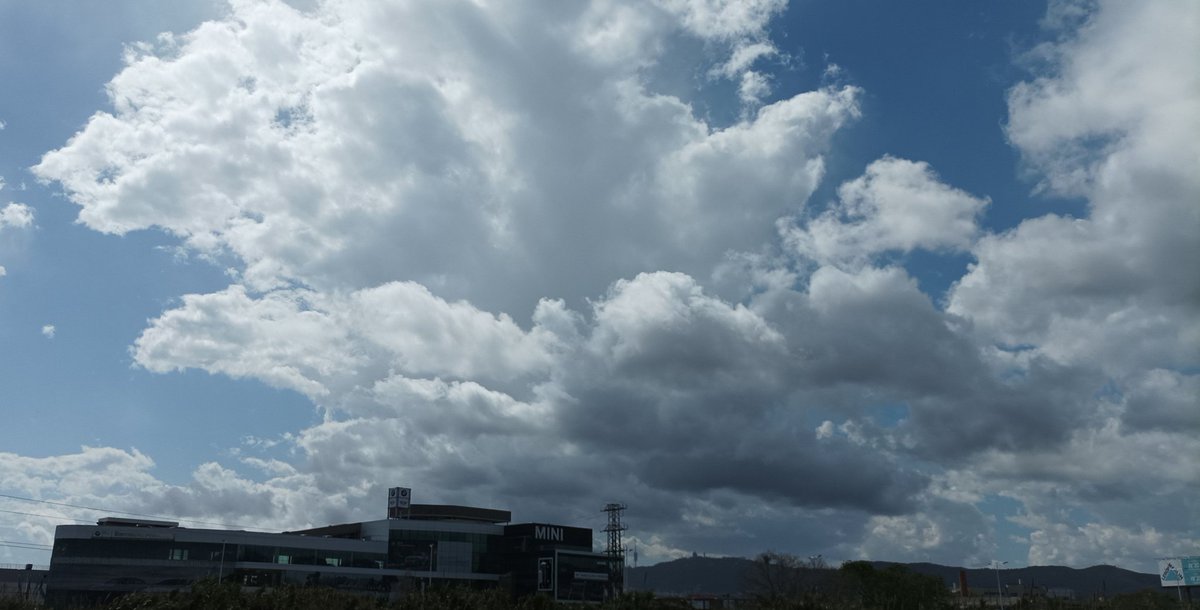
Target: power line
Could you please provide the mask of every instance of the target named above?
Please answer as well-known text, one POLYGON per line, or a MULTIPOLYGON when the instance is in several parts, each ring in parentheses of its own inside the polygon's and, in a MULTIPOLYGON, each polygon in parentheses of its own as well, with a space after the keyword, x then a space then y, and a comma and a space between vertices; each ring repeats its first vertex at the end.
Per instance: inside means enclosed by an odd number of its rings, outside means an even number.
POLYGON ((62 515, 51 515, 25 512, 0 509, 0 512, 5 513, 46 518, 64 521, 71 521, 82 524, 90 524, 91 522, 86 520, 76 519, 60 516, 62 515))
POLYGON ((241 525, 211 522, 189 519, 116 510, 86 506, 38 499, 5 494, 0 494, 0 497, 23 501, 47 504, 52 505, 107 513, 141 517, 163 520, 173 520, 182 522, 231 528, 251 529, 241 525))
POLYGON ((30 550, 49 553, 53 551, 51 548, 45 548, 28 546, 24 545, 4 543, 0 543, 0 547, 6 547, 24 550, 30 550))
POLYGON ((0 543, 0 547, 6 547, 18 549, 23 550, 31 550, 39 552, 44 552, 48 553, 53 552, 49 549, 34 548, 17 545, 12 545, 8 544, 0 543))
POLYGON ((32 547, 40 547, 46 549, 51 549, 52 546, 39 543, 32 542, 20 541, 0 540, 0 544, 15 545, 22 545, 32 547))

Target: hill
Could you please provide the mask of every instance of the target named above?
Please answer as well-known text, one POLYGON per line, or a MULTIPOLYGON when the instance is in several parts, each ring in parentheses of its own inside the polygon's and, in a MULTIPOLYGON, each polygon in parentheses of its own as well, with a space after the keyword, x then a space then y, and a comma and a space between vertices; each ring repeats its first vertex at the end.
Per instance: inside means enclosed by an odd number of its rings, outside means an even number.
MULTIPOLYGON (((743 592, 747 571, 753 566, 750 559, 731 557, 716 558, 702 557, 688 557, 645 567, 629 568, 626 587, 631 590, 653 591, 659 594, 682 594, 703 593, 721 595, 733 595, 743 592)), ((1000 570, 1000 579, 1005 586, 1020 584, 1039 587, 1071 589, 1077 597, 1110 596, 1159 588, 1158 575, 1138 573, 1113 566, 1102 565, 1081 569, 1076 569, 1062 566, 1038 566, 1000 570)), ((901 565, 916 573, 936 576, 945 582, 948 587, 957 581, 961 568, 928 563, 897 564, 893 562, 873 562, 876 567, 901 565)), ((994 589, 996 585, 996 571, 988 568, 965 569, 968 588, 994 589)))
POLYGON ((745 574, 752 564, 749 559, 733 557, 712 558, 706 557, 689 557, 661 563, 645 567, 630 568, 627 577, 626 588, 630 590, 651 591, 660 594, 681 594, 702 593, 722 595, 731 595, 740 593, 744 587, 745 574))
MULTIPOLYGON (((1091 597, 1097 595, 1109 596, 1160 588, 1158 575, 1139 573, 1109 565, 1101 565, 1082 569, 1077 569, 1061 566, 1037 566, 1000 570, 1001 583, 1005 585, 1020 584, 1042 587, 1072 589, 1079 597, 1091 597)), ((901 564, 914 572, 937 576, 949 584, 957 581, 960 568, 927 563, 901 564)), ((989 568, 966 569, 967 585, 972 588, 996 588, 996 571, 989 568)), ((893 565, 887 562, 876 562, 877 566, 893 565)))

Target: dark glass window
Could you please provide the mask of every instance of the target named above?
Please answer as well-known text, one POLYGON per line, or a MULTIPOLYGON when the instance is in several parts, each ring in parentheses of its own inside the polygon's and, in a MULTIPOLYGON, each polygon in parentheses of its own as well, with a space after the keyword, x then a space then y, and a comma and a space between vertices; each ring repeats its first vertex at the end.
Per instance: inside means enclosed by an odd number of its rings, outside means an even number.
POLYGON ((254 562, 262 562, 266 563, 273 562, 274 558, 274 551, 272 547, 267 547, 256 545, 239 545, 237 556, 237 561, 254 562))
POLYGON ((316 551, 312 549, 293 548, 286 550, 291 557, 291 562, 289 563, 300 565, 317 565, 316 555, 316 551))
POLYGON ((387 558, 386 554, 356 552, 352 554, 351 564, 353 567, 372 568, 380 568, 384 567, 387 558))
POLYGON ((352 558, 352 553, 348 551, 326 550, 317 550, 317 565, 338 566, 350 566, 352 558))

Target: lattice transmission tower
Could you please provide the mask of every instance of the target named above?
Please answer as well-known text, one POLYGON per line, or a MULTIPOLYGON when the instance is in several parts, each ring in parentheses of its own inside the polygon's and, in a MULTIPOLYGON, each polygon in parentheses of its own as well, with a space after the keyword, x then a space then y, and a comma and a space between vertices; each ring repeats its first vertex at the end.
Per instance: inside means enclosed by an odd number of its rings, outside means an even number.
POLYGON ((622 521, 623 512, 628 507, 622 503, 609 503, 604 507, 604 512, 608 513, 608 523, 603 531, 607 533, 607 544, 606 553, 609 559, 610 581, 610 596, 615 597, 623 593, 624 577, 625 552, 622 539, 623 533, 627 528, 622 521))

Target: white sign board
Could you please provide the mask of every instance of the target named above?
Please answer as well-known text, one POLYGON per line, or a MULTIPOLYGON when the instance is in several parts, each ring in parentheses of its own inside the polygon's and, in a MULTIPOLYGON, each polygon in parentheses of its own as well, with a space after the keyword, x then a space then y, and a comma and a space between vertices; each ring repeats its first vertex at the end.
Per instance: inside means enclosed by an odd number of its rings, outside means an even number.
POLYGON ((1160 584, 1164 587, 1179 587, 1200 585, 1200 556, 1191 556, 1189 557, 1182 557, 1162 559, 1158 560, 1158 570, 1160 577, 1160 584))
POLYGON ((411 489, 403 487, 395 487, 389 489, 388 502, 388 508, 409 508, 411 504, 411 489))

